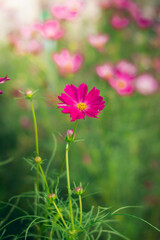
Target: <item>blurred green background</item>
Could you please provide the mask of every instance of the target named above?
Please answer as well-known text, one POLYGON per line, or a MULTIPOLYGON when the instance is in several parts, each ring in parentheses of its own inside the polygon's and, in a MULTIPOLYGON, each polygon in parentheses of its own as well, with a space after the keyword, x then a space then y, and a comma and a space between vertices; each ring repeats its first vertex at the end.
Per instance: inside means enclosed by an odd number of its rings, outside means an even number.
MULTIPOLYGON (((70 154, 71 181, 78 185, 80 181, 84 186, 88 185, 85 194, 90 196, 85 198, 83 203, 85 210, 90 209, 92 205, 96 206, 100 205, 115 208, 131 205, 144 207, 124 211, 143 218, 159 228, 160 224, 160 161, 160 111, 159 107, 160 93, 149 96, 143 96, 137 93, 128 97, 121 97, 104 81, 95 74, 95 66, 106 61, 115 63, 122 59, 127 59, 137 65, 139 73, 150 72, 159 80, 159 73, 155 72, 151 65, 147 66, 143 63, 143 59, 153 59, 159 56, 159 48, 152 43, 157 38, 153 29, 141 30, 133 23, 127 28, 121 31, 115 30, 108 24, 111 11, 102 11, 98 24, 99 31, 110 35, 111 40, 107 45, 105 54, 101 54, 97 50, 90 46, 86 39, 79 39, 78 41, 71 37, 60 40, 56 43, 45 40, 45 50, 38 56, 28 54, 22 55, 17 54, 7 42, 0 45, 0 63, 1 77, 7 74, 12 80, 0 86, 4 93, 0 98, 0 160, 3 161, 13 157, 13 161, 5 165, 0 166, 0 197, 2 201, 6 201, 12 196, 32 190, 34 186, 34 173, 22 157, 34 157, 35 142, 30 103, 23 99, 15 99, 20 96, 18 90, 26 91, 27 89, 38 90, 34 100, 39 130, 39 137, 40 153, 43 159, 49 160, 56 143, 56 153, 50 170, 50 176, 54 178, 60 167, 64 157, 65 145, 64 137, 67 129, 72 129, 75 124, 70 122, 69 116, 62 114, 56 105, 58 101, 57 97, 63 90, 66 84, 74 84, 78 86, 81 82, 86 82, 90 89, 95 86, 99 89, 107 105, 100 115, 100 120, 88 118, 79 122, 76 137, 84 140, 73 145, 70 154), (72 50, 80 50, 85 59, 82 69, 73 76, 65 78, 60 77, 51 58, 52 53, 63 48, 68 48, 72 50), (56 137, 56 141, 52 138, 52 133, 56 137)), ((150 227, 134 219, 123 217, 119 217, 114 225, 118 231, 134 240, 156 240, 160 239, 159 233, 150 227)), ((61 192, 66 192, 66 181, 64 176, 60 182, 61 192)), ((42 11, 43 19, 46 13, 42 11)), ((115 240, 120 238, 114 236, 115 240)))

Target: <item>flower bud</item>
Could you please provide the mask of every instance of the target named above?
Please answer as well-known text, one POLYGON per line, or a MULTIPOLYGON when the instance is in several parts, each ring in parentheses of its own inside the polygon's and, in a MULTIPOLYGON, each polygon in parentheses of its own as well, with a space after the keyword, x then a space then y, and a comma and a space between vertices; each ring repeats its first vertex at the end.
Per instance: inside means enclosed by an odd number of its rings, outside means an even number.
POLYGON ((31 99, 33 95, 33 94, 32 90, 28 90, 25 92, 26 98, 31 99))
POLYGON ((82 187, 78 187, 74 189, 75 193, 78 195, 82 195, 83 193, 83 188, 82 187))
POLYGON ((56 199, 56 195, 53 193, 52 193, 48 195, 48 198, 54 201, 56 199))
POLYGON ((35 159, 36 164, 37 163, 41 163, 42 160, 40 156, 36 156, 35 159))
POLYGON ((70 129, 68 131, 67 129, 66 141, 68 142, 72 142, 70 141, 74 140, 75 136, 75 133, 73 137, 73 131, 74 130, 70 129))

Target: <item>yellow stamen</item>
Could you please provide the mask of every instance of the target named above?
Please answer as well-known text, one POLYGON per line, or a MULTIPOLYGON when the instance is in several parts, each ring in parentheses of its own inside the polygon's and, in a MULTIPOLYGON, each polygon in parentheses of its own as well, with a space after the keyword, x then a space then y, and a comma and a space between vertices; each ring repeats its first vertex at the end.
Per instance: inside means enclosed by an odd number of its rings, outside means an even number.
POLYGON ((117 83, 117 86, 122 89, 126 87, 126 85, 125 81, 121 80, 120 79, 117 83))
POLYGON ((84 111, 87 107, 88 106, 84 103, 81 102, 77 104, 77 108, 82 111, 83 109, 84 111))
POLYGON ((72 64, 71 63, 67 63, 65 66, 65 70, 68 72, 71 72, 73 67, 72 68, 72 64))

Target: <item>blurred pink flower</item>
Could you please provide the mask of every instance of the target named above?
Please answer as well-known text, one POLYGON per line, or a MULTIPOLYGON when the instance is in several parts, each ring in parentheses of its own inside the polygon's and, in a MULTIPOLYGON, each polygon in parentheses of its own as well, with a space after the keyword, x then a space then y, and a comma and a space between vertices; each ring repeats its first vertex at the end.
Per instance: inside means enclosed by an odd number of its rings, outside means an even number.
POLYGON ((109 40, 109 36, 105 34, 100 34, 98 35, 90 35, 88 38, 89 43, 99 51, 102 52, 104 51, 104 46, 109 40))
MULTIPOLYGON (((0 84, 2 84, 7 81, 11 79, 7 77, 9 76, 7 75, 4 77, 0 78, 0 84)), ((3 91, 0 90, 0 94, 3 94, 3 91)))
POLYGON ((57 19, 71 20, 75 19, 79 14, 82 11, 84 3, 82 0, 69 0, 64 3, 62 4, 57 4, 52 7, 51 11, 54 17, 59 18, 57 19))
POLYGON ((134 91, 133 79, 131 79, 131 77, 125 74, 123 74, 117 73, 114 77, 109 80, 109 85, 110 83, 111 87, 115 89, 118 94, 123 96, 132 95, 134 91))
POLYGON ((138 18, 136 17, 139 16, 141 11, 137 4, 134 2, 130 1, 128 4, 127 9, 130 14, 133 18, 134 19, 138 18))
POLYGON ((100 7, 104 8, 102 9, 107 9, 111 7, 112 7, 113 0, 99 0, 99 3, 100 7))
POLYGON ((88 87, 86 83, 82 83, 78 88, 75 86, 71 84, 72 85, 66 85, 66 88, 64 89, 65 93, 61 93, 61 96, 58 97, 59 99, 62 103, 58 103, 58 108, 63 108, 62 113, 68 114, 69 112, 71 119, 71 121, 75 121, 79 119, 84 119, 86 115, 93 118, 98 118, 98 115, 105 106, 105 101, 103 101, 103 97, 100 96, 100 90, 96 89, 95 87, 90 91, 88 93, 88 87))
POLYGON ((134 77, 136 74, 137 70, 136 66, 129 62, 125 60, 121 60, 118 64, 116 64, 115 70, 116 72, 125 74, 131 76, 129 77, 134 77))
POLYGON ((109 63, 105 63, 102 65, 98 65, 96 68, 96 72, 99 77, 104 79, 105 80, 110 80, 108 79, 113 78, 114 72, 113 66, 109 63))
POLYGON ((111 23, 112 26, 116 29, 120 30, 126 28, 129 24, 130 20, 126 17, 122 17, 119 15, 114 15, 111 19, 110 23, 111 23))
POLYGON ((145 29, 146 29, 152 26, 152 20, 142 17, 144 16, 139 15, 138 17, 137 15, 136 22, 137 24, 140 28, 145 29))
POLYGON ((159 90, 159 85, 157 81, 152 75, 148 74, 144 74, 140 75, 140 76, 136 78, 135 83, 135 87, 138 92, 143 95, 149 95, 154 93, 159 90))
POLYGON ((57 40, 63 37, 64 33, 64 31, 61 27, 59 22, 56 20, 48 20, 44 22, 41 27, 40 30, 45 38, 52 40, 57 40))
POLYGON ((36 55, 40 53, 41 51, 42 53, 43 48, 42 44, 37 40, 35 39, 31 39, 27 44, 26 49, 27 53, 30 53, 36 55))
POLYGON ((128 8, 128 6, 130 2, 130 0, 112 0, 113 2, 113 6, 116 8, 124 9, 128 8))
POLYGON ((71 54, 67 49, 63 49, 60 53, 54 53, 52 56, 53 61, 57 64, 59 70, 61 75, 66 76, 66 75, 74 73, 78 71, 81 67, 83 62, 83 58, 81 54, 71 54))

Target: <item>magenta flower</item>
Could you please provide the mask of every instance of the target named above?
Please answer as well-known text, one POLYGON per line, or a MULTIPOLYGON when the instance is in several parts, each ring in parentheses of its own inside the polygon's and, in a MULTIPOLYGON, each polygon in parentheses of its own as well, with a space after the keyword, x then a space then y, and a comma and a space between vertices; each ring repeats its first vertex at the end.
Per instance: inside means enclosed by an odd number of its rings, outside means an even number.
POLYGON ((149 95, 154 93, 159 90, 159 85, 157 81, 152 75, 148 74, 144 74, 140 75, 140 76, 136 78, 135 83, 135 87, 138 92, 143 95, 149 95))
POLYGON ((82 83, 78 88, 75 86, 71 84, 72 85, 66 85, 66 88, 64 89, 65 93, 61 93, 61 96, 58 97, 59 99, 62 103, 58 103, 58 108, 63 108, 62 113, 69 114, 70 114, 71 120, 71 121, 75 121, 79 119, 84 119, 86 115, 93 118, 98 118, 98 115, 105 106, 105 101, 103 101, 103 97, 100 96, 100 90, 99 90, 94 87, 93 87, 91 91, 88 92, 88 87, 86 83, 82 83))
POLYGON ((120 15, 114 15, 111 19, 110 23, 111 23, 112 26, 116 29, 120 30, 125 28, 129 25, 129 21, 130 22, 128 18, 119 16, 120 15))
POLYGON ((83 7, 83 1, 81 0, 68 0, 70 1, 66 1, 66 3, 62 4, 57 4, 52 7, 51 11, 54 17, 59 18, 57 19, 71 20, 75 19, 79 14, 81 11, 83 7))
POLYGON ((108 81, 112 88, 115 89, 118 94, 122 96, 133 95, 131 94, 135 91, 134 90, 133 80, 129 75, 118 73, 114 76, 114 78, 108 80, 110 81, 108 81))
POLYGON ((109 63, 105 63, 102 65, 98 65, 96 68, 96 72, 99 77, 103 79, 108 81, 111 77, 112 79, 114 75, 114 70, 112 65, 109 63))
MULTIPOLYGON (((7 77, 9 76, 7 74, 4 78, 0 78, 0 84, 1 84, 11 79, 7 77)), ((0 90, 0 94, 3 94, 3 91, 0 90)))
POLYGON ((144 16, 139 16, 136 18, 136 22, 139 27, 143 29, 147 29, 147 28, 151 27, 152 23, 152 20, 142 17, 144 16))
POLYGON ((62 76, 65 76, 69 74, 72 74, 78 71, 80 68, 83 62, 83 58, 81 54, 74 54, 72 55, 67 49, 63 49, 60 53, 54 53, 52 56, 53 61, 57 64, 59 71, 62 76))
POLYGON ((40 29, 45 39, 46 38, 52 40, 57 40, 63 37, 64 33, 64 31, 61 27, 59 22, 56 20, 49 20, 45 21, 42 25, 40 29))
POLYGON ((89 43, 99 51, 102 52, 104 51, 104 46, 109 40, 109 36, 105 34, 100 34, 98 35, 90 35, 88 38, 89 43))

